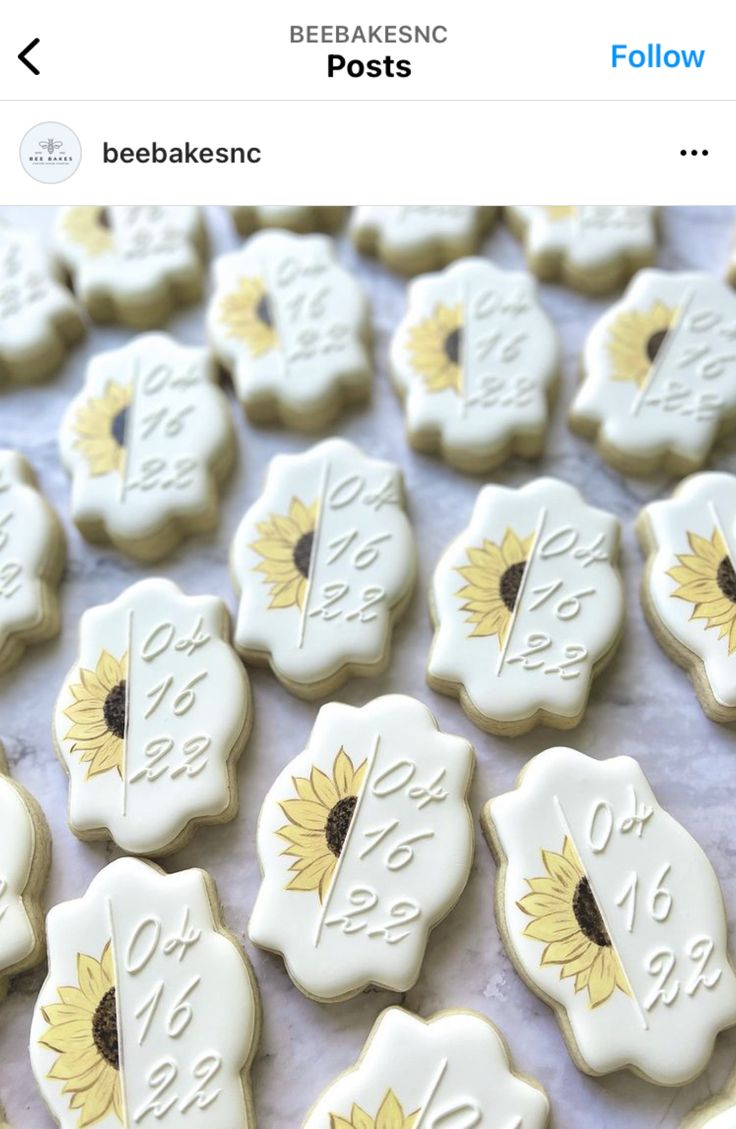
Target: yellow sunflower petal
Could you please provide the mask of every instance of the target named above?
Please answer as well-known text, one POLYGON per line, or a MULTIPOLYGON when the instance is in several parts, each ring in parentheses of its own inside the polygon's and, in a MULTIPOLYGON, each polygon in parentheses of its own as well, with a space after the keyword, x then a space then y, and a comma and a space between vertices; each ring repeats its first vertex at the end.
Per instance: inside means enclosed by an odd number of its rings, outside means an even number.
POLYGON ((333 773, 334 783, 340 798, 352 794, 354 770, 352 761, 345 751, 344 747, 340 747, 333 766, 333 773))
POLYGON ((335 785, 317 766, 313 766, 311 770, 310 779, 312 786, 320 801, 330 810, 338 801, 339 795, 335 785))
POLYGON ((314 830, 320 830, 324 829, 327 813, 323 805, 299 799, 288 799, 280 802, 280 806, 289 821, 304 828, 314 830))
POLYGON ((292 878, 288 884, 287 889, 291 890, 312 891, 319 891, 323 882, 326 873, 333 870, 336 861, 332 855, 330 863, 322 859, 318 859, 311 863, 292 878))

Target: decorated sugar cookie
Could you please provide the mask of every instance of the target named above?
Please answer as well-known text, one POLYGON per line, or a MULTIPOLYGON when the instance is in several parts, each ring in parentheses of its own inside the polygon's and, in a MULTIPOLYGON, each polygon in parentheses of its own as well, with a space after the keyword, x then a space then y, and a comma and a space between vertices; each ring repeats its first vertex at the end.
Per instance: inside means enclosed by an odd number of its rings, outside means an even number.
POLYGON ((418 1129, 419 1125, 439 1129, 467 1129, 481 1125, 486 1129, 544 1129, 548 1125, 549 1103, 539 1084, 514 1072, 504 1042, 496 1028, 481 1014, 464 1010, 444 1011, 424 1020, 399 1007, 389 1007, 379 1015, 356 1065, 333 1082, 309 1113, 301 1129, 418 1129))
POLYGON ((290 691, 306 699, 331 693, 350 676, 380 674, 389 662, 391 629, 410 599, 416 577, 416 556, 413 534, 404 509, 403 479, 397 466, 363 455, 358 448, 341 439, 329 439, 298 455, 280 455, 272 460, 262 495, 248 510, 237 529, 231 551, 231 570, 240 601, 234 645, 250 661, 268 665, 290 691))
POLYGON ((726 920, 722 895, 713 869, 699 845, 658 803, 637 761, 621 756, 601 762, 568 748, 553 748, 534 757, 521 774, 516 790, 491 800, 483 812, 483 827, 501 868, 496 890, 496 912, 500 932, 517 970, 534 991, 553 1006, 577 1066, 590 1074, 602 1074, 626 1067, 661 1085, 682 1085, 705 1069, 718 1031, 736 1024, 736 981, 726 948, 726 920))
POLYGON ((506 217, 513 231, 523 242, 529 267, 541 280, 564 283, 576 290, 593 295, 605 293, 623 286, 638 269, 651 265, 655 260, 657 245, 655 211, 652 207, 587 205, 583 206, 513 206, 506 209, 506 217))
POLYGON ((264 205, 260 206, 235 206, 231 208, 232 217, 239 235, 247 236, 258 230, 265 228, 278 228, 304 234, 321 231, 335 232, 341 227, 349 209, 341 206, 309 206, 264 205))
POLYGON ((661 468, 680 475, 697 469, 705 462, 717 437, 736 423, 736 296, 722 281, 704 274, 644 271, 635 277, 621 300, 610 308, 594 326, 586 343, 583 362, 584 380, 574 401, 570 419, 573 430, 595 441, 602 457, 625 473, 649 473, 661 468))
POLYGON ((559 364, 559 345, 554 327, 539 305, 533 280, 523 273, 504 272, 483 259, 464 259, 440 274, 422 276, 410 284, 408 312, 394 336, 391 351, 391 375, 405 404, 409 441, 417 450, 440 454, 448 463, 462 470, 480 472, 489 470, 512 454, 532 456, 542 453, 549 404, 556 382, 559 364))
POLYGON ((240 251, 220 257, 215 264, 216 287, 208 312, 208 333, 219 362, 231 373, 237 394, 251 420, 259 424, 279 420, 298 429, 322 428, 331 421, 345 404, 365 398, 370 388, 371 368, 368 347, 370 333, 366 298, 356 280, 336 260, 333 242, 323 235, 297 235, 271 230, 253 237, 240 251))
POLYGON ((466 713, 478 726, 495 734, 517 735, 541 723, 569 729, 581 721, 593 677, 610 659, 622 629, 623 590, 617 568, 619 524, 614 516, 589 506, 574 487, 553 478, 540 478, 517 490, 489 484, 479 492, 470 524, 445 551, 434 574, 430 603, 435 632, 428 664, 428 682, 433 689, 459 698, 466 713))
POLYGON ((16 452, 0 449, 0 673, 16 664, 26 645, 56 636, 59 628, 58 604, 56 590, 64 567, 65 543, 62 528, 54 511, 38 491, 34 471, 28 462, 16 452))
POLYGON ((0 221, 0 384, 41 380, 49 376, 59 368, 70 348, 82 337, 84 329, 78 306, 68 289, 62 285, 57 265, 32 235, 0 221))
POLYGON ((94 356, 88 368, 84 388, 69 405, 60 429, 61 458, 72 477, 72 516, 83 535, 92 541, 109 541, 124 552, 144 560, 160 559, 186 535, 212 530, 218 517, 217 487, 230 469, 234 450, 232 420, 225 395, 217 385, 214 365, 204 349, 182 346, 164 334, 148 334, 136 338, 124 347, 94 356))
POLYGON ((736 477, 726 473, 700 473, 685 480, 670 499, 650 504, 641 511, 636 529, 647 560, 641 599, 649 623, 662 648, 690 673, 701 705, 711 719, 724 722, 736 720, 736 577, 734 547, 736 540, 736 477))
POLYGON ((484 237, 495 223, 497 209, 490 207, 444 205, 440 206, 363 206, 353 209, 350 228, 353 243, 360 252, 375 257, 392 270, 407 275, 441 269, 455 259, 476 253, 484 237))
POLYGON ((258 1039, 260 1019, 257 986, 244 952, 222 923, 214 883, 203 870, 192 869, 168 875, 151 863, 122 857, 99 872, 83 897, 54 906, 47 918, 49 970, 36 1002, 30 1036, 30 1062, 43 1097, 61 1129, 116 1129, 148 1124, 225 1129, 255 1126, 248 1073, 258 1039))
POLYGON ((699 1106, 688 1115, 681 1124, 680 1129, 736 1129, 736 1078, 732 1075, 724 1091, 699 1106))
POLYGON ((45 953, 42 907, 40 901, 46 881, 51 857, 51 837, 43 812, 32 796, 9 776, 4 749, 0 743, 0 998, 6 994, 9 978, 27 970, 42 961, 45 953))
POLYGON ((191 206, 140 206, 119 205, 110 207, 94 206, 74 206, 61 208, 56 228, 56 245, 58 253, 71 275, 75 292, 93 319, 99 322, 119 322, 137 329, 150 329, 162 325, 176 308, 196 301, 201 297, 206 236, 199 209, 191 206))
POLYGON ((235 764, 248 738, 252 719, 249 684, 241 663, 229 644, 229 616, 223 601, 211 596, 186 597, 172 581, 149 578, 130 587, 111 603, 88 609, 81 618, 79 658, 63 683, 55 708, 54 743, 70 783, 69 820, 72 831, 84 840, 109 836, 126 852, 152 855, 168 853, 182 845, 199 823, 223 823, 235 815, 238 804, 235 764))
POLYGON ((258 851, 263 879, 249 924, 249 935, 256 944, 282 954, 291 978, 304 994, 327 1003, 345 999, 373 984, 398 992, 408 991, 417 980, 431 928, 453 908, 467 882, 473 855, 473 826, 466 798, 473 767, 473 750, 466 740, 440 732, 426 707, 410 697, 389 694, 359 708, 331 702, 320 710, 306 750, 288 764, 266 796, 258 822, 258 851))

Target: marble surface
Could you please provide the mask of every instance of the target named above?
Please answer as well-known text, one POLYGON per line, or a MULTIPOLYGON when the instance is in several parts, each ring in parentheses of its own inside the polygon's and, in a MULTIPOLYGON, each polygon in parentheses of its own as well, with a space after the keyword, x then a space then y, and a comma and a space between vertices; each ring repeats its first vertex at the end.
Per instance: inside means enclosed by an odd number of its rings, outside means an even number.
MULTIPOLYGON (((537 465, 516 460, 493 476, 503 483, 521 484, 543 471, 582 487, 590 502, 615 512, 624 525, 623 564, 628 600, 624 640, 614 661, 595 684, 587 714, 568 742, 596 757, 625 753, 639 758, 660 800, 701 841, 721 880, 732 926, 736 910, 736 836, 734 829, 736 739, 732 730, 710 722, 703 716, 686 675, 663 655, 644 623, 637 596, 641 565, 631 526, 641 505, 672 490, 672 482, 627 480, 601 463, 587 443, 572 436, 564 422, 576 381, 576 360, 586 331, 605 304, 545 286, 542 300, 559 328, 564 346, 564 377, 545 456, 537 465)), ((0 445, 17 447, 36 466, 43 490, 57 507, 68 533, 69 560, 61 591, 63 625, 59 639, 32 649, 0 683, 0 731, 14 775, 40 800, 52 829, 54 852, 45 905, 80 896, 95 872, 118 853, 112 845, 83 845, 70 834, 66 821, 67 781, 53 751, 50 735, 52 702, 75 655, 78 617, 87 606, 107 601, 149 571, 112 551, 86 545, 68 519, 69 482, 57 456, 56 431, 65 406, 81 385, 89 356, 129 338, 127 331, 95 328, 57 376, 45 386, 4 392, 0 398, 0 445)), ((469 885, 454 912, 433 932, 418 984, 400 1001, 423 1016, 446 1007, 472 1007, 485 1013, 502 1028, 518 1069, 539 1079, 550 1095, 556 1129, 675 1129, 686 1112, 722 1085, 736 1058, 736 1029, 720 1037, 707 1072, 684 1089, 660 1089, 626 1072, 595 1080, 580 1073, 571 1060, 551 1011, 521 983, 500 943, 493 916, 494 865, 476 821, 476 857, 469 885)), ((341 417, 335 430, 378 456, 396 460, 404 471, 420 550, 420 581, 406 619, 397 629, 391 667, 381 679, 352 681, 337 696, 356 705, 389 690, 414 694, 430 705, 443 728, 469 737, 478 753, 471 798, 474 817, 489 796, 510 789, 529 756, 560 740, 555 731, 539 730, 515 740, 496 740, 474 729, 456 702, 428 691, 423 674, 431 634, 425 596, 433 567, 444 546, 465 525, 480 483, 410 451, 404 439, 401 409, 386 377, 386 355, 390 334, 403 312, 404 284, 373 263, 361 262, 346 245, 343 258, 360 276, 372 300, 377 337, 375 393, 371 405, 341 417)), ((263 993, 263 1030, 252 1076, 259 1127, 298 1127, 312 1102, 335 1075, 353 1063, 378 1012, 397 997, 372 991, 344 1004, 324 1006, 308 1001, 292 986, 280 960, 244 942, 263 993)), ((279 769, 304 746, 318 707, 291 699, 267 672, 254 671, 255 731, 239 766, 240 814, 230 825, 201 830, 186 848, 166 861, 167 870, 203 865, 216 879, 227 922, 243 939, 258 880, 254 830, 261 800, 279 769)), ((249 427, 233 400, 239 447, 239 462, 225 492, 220 524, 214 537, 190 540, 154 570, 177 581, 187 592, 215 592, 235 608, 226 563, 229 542, 243 509, 257 496, 269 458, 279 451, 298 451, 310 444, 306 437, 249 427)), ((0 1098, 15 1129, 42 1129, 52 1123, 35 1088, 26 1050, 33 1001, 46 970, 42 967, 17 979, 0 1010, 0 1098)), ((696 267, 724 273, 731 236, 732 208, 695 208, 664 211, 662 265, 671 268, 696 267)), ((502 227, 487 241, 487 254, 502 265, 521 265, 520 248, 502 227)), ((169 328, 185 343, 203 341, 203 308, 174 317, 169 328)), ((0 215, 46 234, 53 219, 52 209, 4 208, 0 215)), ((212 209, 208 217, 216 252, 238 245, 225 211, 212 209)), ((711 465, 736 471, 734 440, 716 451, 711 465)))

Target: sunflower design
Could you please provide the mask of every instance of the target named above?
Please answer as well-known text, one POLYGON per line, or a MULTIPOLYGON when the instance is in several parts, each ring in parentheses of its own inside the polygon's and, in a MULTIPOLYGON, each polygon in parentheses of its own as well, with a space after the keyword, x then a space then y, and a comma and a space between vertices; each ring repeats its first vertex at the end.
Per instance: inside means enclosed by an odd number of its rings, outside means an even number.
POLYGON ((62 1093, 70 1095, 70 1109, 80 1111, 78 1128, 91 1126, 113 1113, 123 1125, 119 1045, 114 970, 110 942, 103 949, 100 960, 85 954, 77 954, 77 985, 57 987, 59 1001, 41 1008, 43 1017, 49 1026, 40 1039, 40 1044, 58 1054, 46 1077, 64 1082, 62 1093))
POLYGON ((132 399, 132 387, 128 384, 120 384, 111 380, 106 385, 102 396, 89 398, 78 410, 74 424, 74 431, 79 437, 75 443, 89 464, 92 477, 115 472, 122 473, 125 465, 126 451, 126 434, 129 411, 132 399))
POLYGON ((63 711, 72 723, 64 738, 73 741, 71 752, 81 752, 81 762, 88 764, 86 779, 116 769, 121 775, 126 728, 127 651, 118 661, 104 649, 99 657, 95 671, 79 667, 79 683, 71 684, 70 691, 75 701, 63 711))
POLYGON ((499 648, 503 647, 507 631, 512 619, 534 538, 534 533, 522 539, 509 527, 506 531, 500 546, 486 539, 480 548, 469 547, 466 551, 470 564, 456 569, 468 583, 455 594, 464 600, 462 609, 466 614, 466 620, 474 625, 468 636, 498 636, 499 648))
POLYGON ((268 521, 257 523, 258 540, 251 543, 250 548, 263 558, 255 567, 254 571, 260 572, 271 589, 269 608, 285 608, 296 607, 302 609, 308 585, 318 510, 318 501, 308 506, 293 496, 287 516, 271 513, 268 521))
POLYGON ((371 1118, 358 1104, 353 1105, 348 1119, 334 1113, 330 1113, 330 1129, 413 1129, 421 1111, 417 1110, 410 1114, 404 1114, 402 1107, 393 1090, 389 1089, 386 1094, 378 1110, 375 1119, 371 1118))
POLYGON ((108 222, 105 209, 98 206, 76 206, 68 209, 63 221, 63 229, 70 241, 81 246, 90 257, 96 257, 114 249, 114 237, 108 222))
POLYGON ((611 365, 611 379, 615 381, 630 381, 641 387, 645 382, 649 372, 677 316, 677 308, 668 306, 657 300, 648 310, 626 310, 618 315, 609 331, 608 354, 611 365))
POLYGON ((366 771, 366 760, 356 768, 342 746, 333 763, 332 778, 313 765, 309 777, 294 777, 293 782, 298 798, 281 801, 280 806, 289 823, 275 832, 290 845, 282 853, 295 859, 290 868, 294 875, 290 880, 286 889, 306 891, 318 891, 321 903, 328 890, 351 824, 366 771))
POLYGON ((227 327, 230 336, 242 341, 247 345, 253 358, 260 358, 277 347, 277 335, 272 301, 262 278, 241 278, 235 290, 223 298, 220 307, 220 319, 222 324, 227 327))
POLYGON ((461 391, 462 375, 461 361, 462 341, 462 307, 459 303, 453 307, 438 302, 431 315, 409 329, 408 348, 411 367, 423 380, 428 392, 435 393, 448 389, 457 392, 461 391))
POLYGON ((541 853, 547 875, 526 880, 530 890, 517 904, 522 911, 533 919, 524 930, 524 935, 546 943, 540 965, 560 965, 560 979, 575 976, 574 988, 576 993, 587 988, 589 1008, 595 1008, 610 998, 616 988, 627 994, 630 990, 589 882, 572 842, 565 836, 561 855, 544 849, 541 853))
POLYGON ((705 629, 719 627, 718 638, 728 637, 728 655, 736 651, 736 573, 723 538, 718 529, 714 530, 709 540, 691 532, 687 533, 691 554, 677 555, 678 564, 668 571, 668 575, 680 585, 670 596, 692 603, 693 607, 690 619, 706 619, 705 629))

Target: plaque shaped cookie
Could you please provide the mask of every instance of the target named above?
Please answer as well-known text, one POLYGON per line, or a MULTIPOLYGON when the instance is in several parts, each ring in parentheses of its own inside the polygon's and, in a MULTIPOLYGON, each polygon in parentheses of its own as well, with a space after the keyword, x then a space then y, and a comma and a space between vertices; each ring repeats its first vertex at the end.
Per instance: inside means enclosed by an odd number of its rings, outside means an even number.
POLYGON ((335 233, 342 225, 349 209, 342 206, 307 206, 264 205, 260 206, 235 206, 230 209, 238 233, 247 236, 258 230, 266 228, 276 228, 304 234, 322 231, 335 233))
POLYGON ((149 1124, 224 1129, 255 1126, 248 1073, 258 1038, 260 1017, 257 987, 245 954, 221 921, 214 884, 205 871, 194 869, 168 875, 152 864, 124 857, 106 866, 93 880, 83 898, 56 905, 47 916, 49 971, 36 1002, 30 1036, 31 1066, 44 1099, 61 1129, 108 1129, 149 1124))
POLYGON ((705 274, 643 271, 635 277, 621 300, 610 308, 594 326, 585 345, 583 362, 584 380, 573 403, 570 419, 572 429, 595 442, 602 457, 625 473, 649 473, 661 469, 681 475, 697 469, 705 462, 716 439, 736 423, 736 296, 724 283, 705 274))
POLYGON ((544 1129, 548 1124, 549 1102, 538 1084, 513 1072, 505 1045, 497 1029, 483 1015, 465 1010, 441 1011, 426 1021, 401 1008, 392 1006, 379 1015, 356 1065, 332 1083, 308 1115, 301 1129, 384 1129, 412 1129, 421 1125, 429 1129, 460 1129, 483 1125, 483 1129, 544 1129))
POLYGON ((185 536, 212 530, 218 517, 217 487, 230 469, 234 450, 232 420, 225 395, 217 385, 214 366, 205 349, 181 346, 165 334, 144 334, 124 347, 94 356, 88 368, 84 388, 69 405, 60 429, 61 457, 72 478, 72 517, 84 536, 92 541, 109 541, 123 551, 143 560, 159 560, 185 536))
POLYGON ((6 994, 9 978, 27 970, 40 962, 45 954, 42 907, 40 901, 47 877, 51 854, 50 832, 40 807, 25 789, 10 778, 4 750, 0 743, 0 998, 6 994))
POLYGON ((351 217, 350 230, 353 243, 361 253, 376 257, 386 266, 400 274, 409 275, 441 269, 455 259, 476 253, 484 237, 495 223, 497 209, 490 207, 462 206, 384 206, 364 205, 354 209, 351 217))
POLYGON ((70 348, 82 337, 84 329, 78 306, 68 289, 62 285, 56 264, 32 235, 0 221, 0 384, 30 382, 46 378, 59 368, 70 348))
POLYGON ((506 217, 513 231, 523 242, 529 268, 543 281, 564 283, 574 289, 593 295, 605 293, 623 286, 636 271, 654 263, 657 245, 655 208, 640 206, 588 206, 513 206, 506 209, 506 217))
POLYGON ((345 404, 364 399, 370 390, 371 368, 368 347, 370 334, 367 301, 358 283, 336 260, 333 241, 323 235, 297 235, 270 230, 254 236, 240 251, 218 258, 215 263, 216 288, 208 311, 208 333, 218 359, 231 375, 239 398, 252 422, 267 423, 277 420, 299 429, 322 428, 334 418, 345 404))
POLYGON ((485 833, 501 868, 496 890, 496 911, 500 932, 516 968, 532 990, 553 1007, 577 1066, 590 1074, 604 1074, 626 1066, 660 1085, 682 1085, 706 1068, 717 1032, 736 1023, 736 981, 726 948, 726 917, 719 883, 702 849, 682 826, 659 805, 637 761, 623 756, 600 762, 569 748, 552 748, 533 758, 522 772, 516 790, 491 800, 482 813, 485 833))
POLYGON ((610 660, 622 628, 623 598, 621 581, 616 568, 620 525, 614 516, 589 506, 574 487, 553 478, 540 478, 518 490, 492 485, 480 490, 469 526, 445 551, 434 574, 429 604, 435 629, 428 665, 428 682, 433 689, 459 698, 466 713, 479 726, 494 734, 517 735, 540 723, 568 729, 579 723, 585 709, 593 676, 610 660))
POLYGON ((389 694, 359 709, 334 702, 321 708, 306 749, 282 771, 263 802, 258 825, 258 852, 263 878, 248 928, 253 943, 282 954, 291 979, 306 995, 327 1003, 346 999, 372 984, 399 992, 409 991, 418 977, 430 930, 453 908, 467 882, 473 855, 473 827, 466 798, 473 767, 473 750, 466 740, 440 732, 426 707, 410 697, 389 694))
POLYGON ((403 479, 396 465, 365 456, 357 447, 341 439, 329 439, 298 455, 279 455, 271 461, 263 494, 246 513, 237 530, 231 550, 231 572, 240 600, 234 645, 248 660, 269 666, 287 689, 303 698, 316 698, 332 692, 351 676, 380 674, 389 663, 391 628, 409 602, 416 575, 416 554, 412 530, 403 508, 403 479))
POLYGON ((723 1092, 700 1105, 687 1116, 681 1124, 680 1129, 736 1129, 736 1079, 732 1076, 723 1092))
POLYGON ((201 297, 206 236, 199 209, 192 206, 140 206, 118 205, 109 207, 95 206, 74 206, 61 208, 56 228, 56 250, 72 278, 75 293, 94 320, 100 322, 118 322, 136 329, 150 329, 162 325, 178 307, 197 301, 201 297))
POLYGON ((34 471, 28 462, 16 452, 0 449, 0 673, 16 664, 26 645, 51 638, 59 632, 57 589, 65 562, 65 542, 62 528, 54 511, 38 491, 34 471))
POLYGON ((229 644, 229 616, 223 601, 211 596, 186 597, 172 581, 149 578, 129 587, 114 602, 89 609, 81 618, 79 658, 65 680, 56 703, 53 734, 57 753, 69 777, 69 820, 72 831, 82 839, 111 838, 126 852, 155 855, 175 850, 188 839, 197 824, 225 822, 236 814, 238 801, 235 765, 248 737, 252 721, 249 683, 241 662, 229 644))
POLYGON ((736 476, 713 472, 694 475, 684 481, 669 500, 652 503, 643 509, 637 522, 637 533, 647 560, 642 586, 642 603, 650 626, 662 648, 690 674, 703 709, 715 721, 728 722, 736 719, 736 579, 734 547, 736 540, 736 476))
POLYGON ((410 284, 408 312, 394 336, 391 351, 391 377, 405 405, 409 440, 414 448, 431 454, 438 453, 451 465, 470 472, 488 471, 514 453, 531 457, 542 452, 550 402, 556 382, 559 364, 559 346, 555 328, 538 303, 534 281, 526 274, 503 271, 483 259, 462 259, 442 273, 420 277, 410 284))

